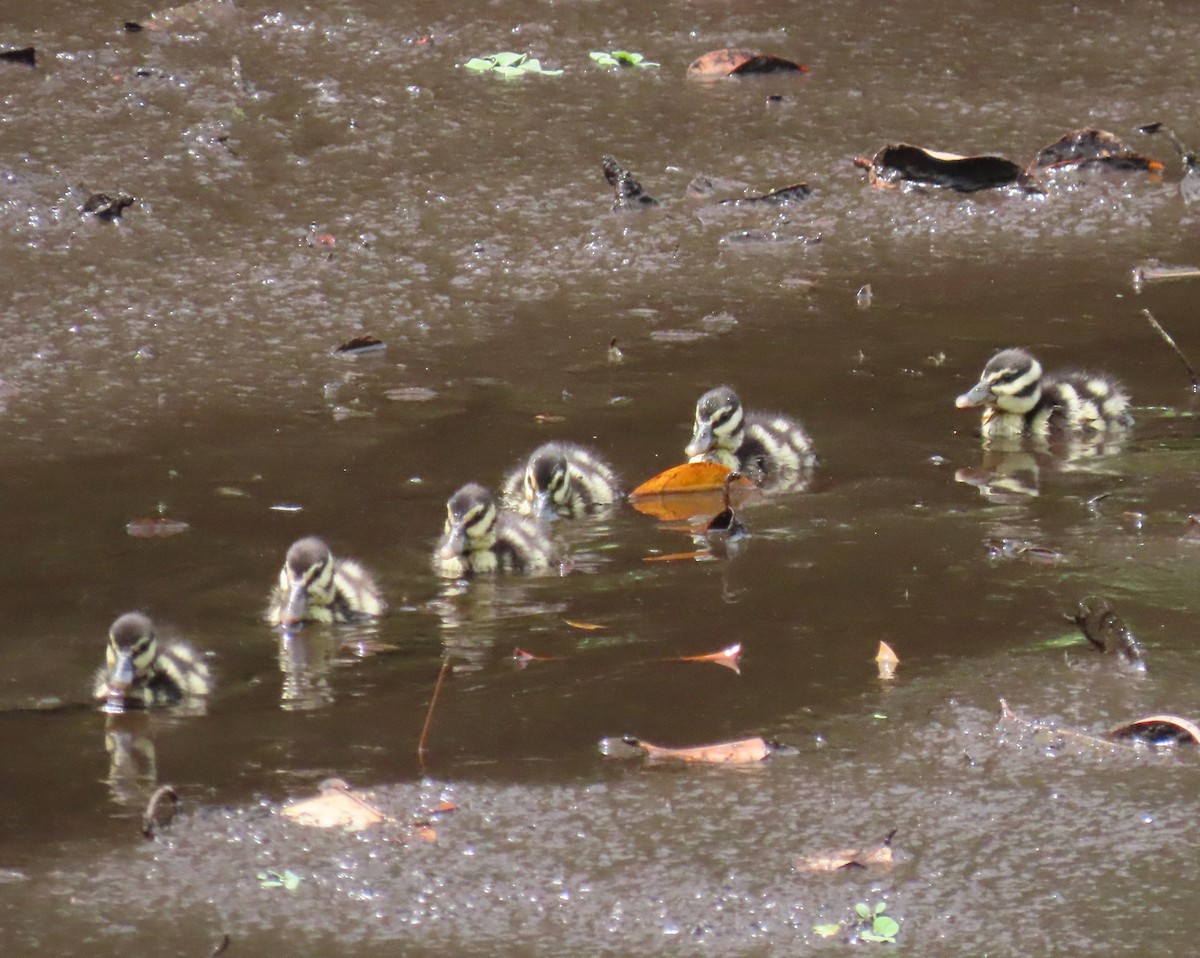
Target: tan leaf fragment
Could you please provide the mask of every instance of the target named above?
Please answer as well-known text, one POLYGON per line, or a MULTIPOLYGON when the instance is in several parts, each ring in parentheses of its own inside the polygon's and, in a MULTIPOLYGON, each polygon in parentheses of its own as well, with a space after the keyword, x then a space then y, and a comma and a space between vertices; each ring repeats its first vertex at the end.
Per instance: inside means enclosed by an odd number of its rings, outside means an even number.
POLYGON ((894 828, 879 846, 869 849, 843 849, 820 855, 798 857, 793 865, 797 871, 828 872, 846 869, 861 869, 870 868, 885 869, 890 867, 894 862, 891 844, 896 831, 894 828))
POLYGON ((319 796, 289 804, 280 810, 281 814, 305 826, 327 828, 339 828, 349 831, 359 831, 388 820, 385 815, 365 800, 364 793, 351 790, 350 786, 342 779, 330 779, 321 783, 319 796))
POLYGON ((893 679, 900 661, 898 656, 892 648, 881 639, 875 661, 877 665, 880 679, 885 681, 893 679))
POLYGON ((573 628, 588 631, 605 631, 609 627, 605 625, 592 623, 568 619, 564 619, 565 624, 573 628))
POLYGON ((678 748, 659 746, 634 738, 624 738, 626 743, 642 749, 651 760, 677 761, 712 764, 748 764, 760 762, 770 755, 770 748, 760 736, 739 740, 696 747, 678 748))
POLYGON ((677 661, 688 662, 710 662, 729 669, 740 675, 740 659, 743 650, 741 643, 736 643, 715 652, 699 655, 678 657, 677 661))

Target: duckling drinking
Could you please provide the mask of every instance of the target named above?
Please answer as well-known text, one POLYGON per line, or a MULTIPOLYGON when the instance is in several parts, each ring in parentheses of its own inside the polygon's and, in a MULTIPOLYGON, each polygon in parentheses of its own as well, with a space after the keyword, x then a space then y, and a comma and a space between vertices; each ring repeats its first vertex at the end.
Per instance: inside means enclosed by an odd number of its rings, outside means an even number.
POLYGON ((308 537, 295 541, 289 549, 265 617, 271 625, 292 626, 304 621, 331 623, 343 623, 380 615, 386 610, 386 604, 374 579, 364 567, 353 559, 335 558, 326 543, 318 537, 308 537))
POLYGON ((817 461, 808 434, 798 422, 784 415, 746 411, 738 395, 729 386, 719 386, 705 393, 697 402, 693 435, 685 450, 690 462, 717 462, 745 475, 757 484, 810 471, 817 461))
POLYGON ((1024 349, 1012 348, 997 353, 988 361, 977 384, 956 398, 956 407, 963 408, 983 406, 982 433, 985 439, 1010 439, 1025 436, 1046 437, 1054 433, 1087 433, 1096 434, 1128 428, 1132 423, 1129 396, 1121 384, 1107 375, 1071 371, 1044 376, 1042 364, 1024 349))
POLYGON ((447 502, 447 517, 443 534, 434 553, 433 562, 435 571, 442 576, 456 578, 478 573, 502 571, 532 572, 548 569, 551 560, 552 544, 544 525, 539 521, 507 511, 498 511, 491 492, 479 484, 471 483, 460 488, 447 502))
POLYGON ((583 446, 567 442, 550 442, 535 449, 525 464, 508 475, 502 485, 502 499, 505 506, 515 512, 541 519, 551 519, 557 516, 577 518, 592 514, 604 507, 620 501, 622 493, 616 474, 598 453, 583 446))
POLYGON ((212 688, 212 677, 208 665, 191 646, 181 641, 158 639, 152 622, 145 614, 135 612, 121 615, 109 629, 105 665, 96 671, 93 682, 93 696, 115 707, 150 707, 176 704, 187 698, 207 696, 212 688))

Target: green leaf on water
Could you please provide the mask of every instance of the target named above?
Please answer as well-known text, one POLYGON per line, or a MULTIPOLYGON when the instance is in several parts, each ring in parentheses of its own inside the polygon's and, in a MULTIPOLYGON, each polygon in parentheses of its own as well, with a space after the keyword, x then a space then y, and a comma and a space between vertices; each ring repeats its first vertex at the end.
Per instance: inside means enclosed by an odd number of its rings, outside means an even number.
POLYGON ((1030 644, 1024 648, 1036 650, 1052 650, 1087 644, 1086 638, 1080 632, 1072 632, 1030 644))
POLYGON ((873 923, 872 932, 884 941, 894 941, 899 931, 899 923, 891 917, 884 915, 877 915, 873 923))
POLYGON ((828 923, 813 926, 813 931, 818 935, 824 937, 831 937, 836 935, 840 932, 842 927, 840 923, 828 923))
POLYGON ((610 52, 598 51, 591 51, 588 56, 599 65, 609 68, 636 67, 659 67, 659 63, 646 60, 643 54, 629 51, 615 50, 610 52))
POLYGON ((464 65, 464 69, 470 70, 476 72, 486 72, 494 69, 496 65, 492 59, 475 57, 469 60, 464 65))
POLYGON ((300 886, 302 878, 290 869, 286 869, 282 872, 272 869, 257 872, 257 878, 262 888, 272 888, 281 887, 289 891, 293 891, 300 886))
POLYGON ((872 916, 872 912, 869 906, 865 902, 860 902, 855 905, 855 910, 859 917, 863 919, 870 919, 872 916))
POLYGON ((489 55, 488 58, 493 60, 496 65, 500 67, 509 67, 518 66, 525 62, 528 57, 528 54, 505 51, 489 55))

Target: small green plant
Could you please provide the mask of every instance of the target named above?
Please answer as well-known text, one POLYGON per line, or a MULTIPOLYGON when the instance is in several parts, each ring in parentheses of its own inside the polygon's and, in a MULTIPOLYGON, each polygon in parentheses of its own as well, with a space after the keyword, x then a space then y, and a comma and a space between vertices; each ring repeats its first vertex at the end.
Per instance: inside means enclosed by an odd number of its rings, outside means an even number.
POLYGON ((886 903, 878 902, 873 908, 865 902, 859 902, 854 906, 855 918, 836 923, 819 924, 813 927, 814 934, 824 937, 836 936, 844 930, 851 932, 861 941, 895 943, 899 928, 899 923, 889 916, 885 915, 886 903))
POLYGON ((513 77, 529 74, 556 75, 563 74, 563 70, 543 69, 539 60, 526 53, 520 53, 505 51, 472 58, 464 64, 464 69, 479 73, 490 72, 500 76, 513 77))
POLYGON ((656 62, 647 61, 643 54, 627 51, 615 50, 610 52, 600 51, 590 51, 589 56, 597 65, 607 68, 646 67, 657 67, 661 65, 656 62))
POLYGON ((281 872, 271 869, 257 872, 257 878, 262 888, 274 888, 281 887, 289 891, 294 891, 300 884, 303 879, 289 868, 281 872))

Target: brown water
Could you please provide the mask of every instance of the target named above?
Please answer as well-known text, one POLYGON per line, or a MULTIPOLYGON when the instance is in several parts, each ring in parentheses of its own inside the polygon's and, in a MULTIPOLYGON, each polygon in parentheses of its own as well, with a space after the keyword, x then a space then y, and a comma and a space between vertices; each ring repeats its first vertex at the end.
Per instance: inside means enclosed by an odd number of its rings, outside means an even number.
POLYGON ((395 5, 388 3, 241 5, 234 20, 171 35, 122 32, 141 7, 0 0, 3 44, 38 47, 39 69, 0 64, 4 446, 0 730, 0 922, 8 953, 206 955, 228 933, 231 954, 648 954, 782 955, 821 945, 811 926, 847 917, 858 900, 886 900, 911 954, 1187 953, 1200 928, 1190 906, 1200 770, 1194 758, 1047 750, 997 725, 998 702, 1090 732, 1158 710, 1196 716, 1195 544, 1183 537, 1200 451, 1184 370, 1138 314, 1147 307, 1198 357, 1192 283, 1132 288, 1137 263, 1200 263, 1200 219, 1178 196, 1179 165, 1166 140, 1139 138, 1132 127, 1160 118, 1196 143, 1200 30, 1185 4, 787 3, 395 5), (741 511, 752 535, 719 561, 644 563, 645 556, 694 549, 692 538, 633 511, 556 532, 574 558, 568 575, 454 587, 427 567, 449 492, 471 478, 493 483, 538 443, 559 436, 595 444, 632 484, 681 459, 697 395, 724 380, 751 405, 795 413, 812 433, 822 462, 810 492, 755 497, 741 511), (1040 461, 1034 496, 955 482, 958 470, 1028 471, 1029 460, 985 461, 972 417, 952 405, 997 347, 1033 347, 1048 364, 1107 368, 1130 386, 1140 424, 1116 456, 1040 461), (873 192, 850 160, 894 141, 1026 159, 1080 125, 1111 128, 1168 165, 1163 178, 1061 175, 1042 198, 873 192), (110 621, 135 607, 211 654, 220 685, 204 716, 156 714, 120 725, 115 762, 86 691, 110 621), (393 607, 377 627, 304 633, 285 651, 259 615, 288 543, 312 532, 374 568, 393 607), (438 825, 437 845, 301 830, 272 811, 334 773, 366 787, 401 821, 449 796, 461 810, 438 825), (600 739, 627 733, 680 746, 762 733, 798 750, 754 770, 653 767, 600 754, 600 739), (1111 595, 1148 650, 1146 676, 1111 669, 1082 647, 1053 651, 1039 644, 1072 631, 1061 616, 1090 591, 1111 595), (700 85, 682 78, 692 57, 720 45, 752 46, 809 64, 807 76, 700 85), (814 875, 793 868, 797 856, 875 842, 894 827, 900 861, 890 873, 814 875), (684 197, 698 173, 738 196, 807 181, 814 197, 784 210, 722 207, 684 197), (470 55, 526 48, 566 74, 506 81, 462 71, 470 55), (599 158, 608 152, 627 165, 662 206, 634 214, 613 213, 599 158), (137 834, 145 796, 162 781, 177 786, 186 814, 152 843, 137 834), (589 49, 640 49, 662 68, 609 74, 588 66, 589 49), (76 208, 94 191, 137 196, 119 224, 80 218, 76 208), (991 538, 1026 540, 1063 554, 1054 565, 988 556, 991 538), (133 539, 124 525, 160 512, 192 526, 174 539, 133 539), (436 710, 424 769, 415 745, 444 655, 455 664, 436 710), (746 647, 742 673, 672 659, 737 642, 746 647), (350 362, 329 351, 362 332, 384 339, 387 351, 350 362), (881 637, 903 658, 897 682, 881 685, 871 660, 881 637), (294 892, 258 887, 259 870, 291 868, 305 879, 294 892), (430 401, 393 401, 389 390, 431 389, 430 401), (554 659, 517 668, 514 645, 554 659), (606 362, 612 336, 627 360, 606 362), (581 633, 566 618, 609 627, 581 633))

